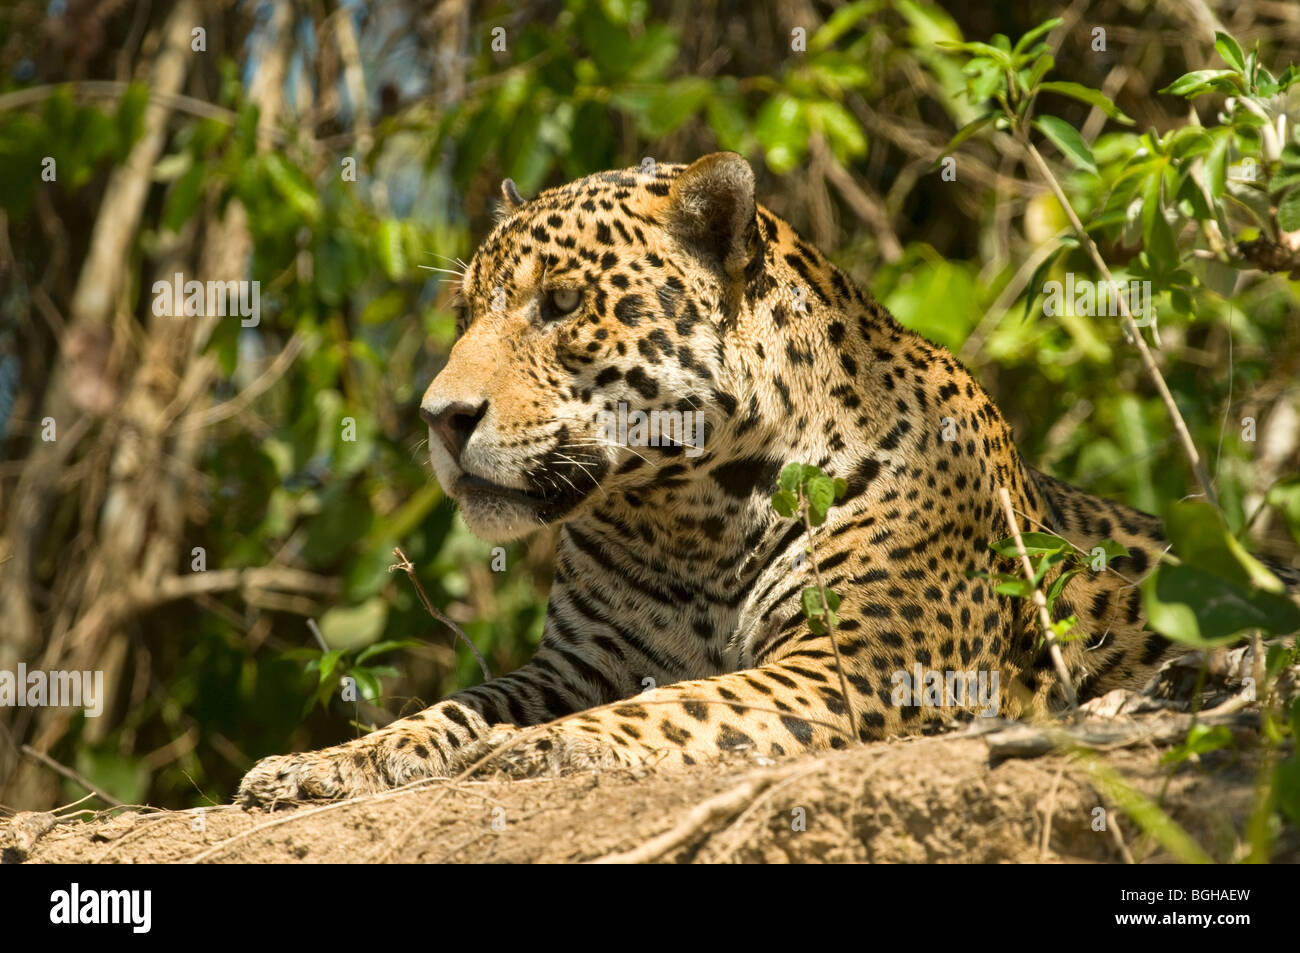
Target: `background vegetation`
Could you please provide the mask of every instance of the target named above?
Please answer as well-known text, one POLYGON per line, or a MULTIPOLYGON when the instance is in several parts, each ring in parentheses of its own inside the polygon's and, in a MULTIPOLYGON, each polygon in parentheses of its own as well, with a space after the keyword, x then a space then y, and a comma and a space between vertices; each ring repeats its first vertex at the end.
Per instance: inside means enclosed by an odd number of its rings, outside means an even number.
MULTIPOLYGON (((855 3, 592 0, 518 4, 313 1, 101 4, 15 1, 0 13, 0 668, 104 669, 110 699, 100 719, 60 709, 0 709, 0 803, 30 810, 86 793, 19 749, 26 743, 120 800, 179 807, 224 800, 257 756, 332 742, 481 678, 477 663, 425 612, 408 577, 389 571, 400 544, 434 604, 462 625, 496 672, 521 664, 539 638, 549 580, 547 535, 506 548, 504 572, 493 572, 491 548, 470 536, 430 476, 417 402, 452 343, 448 274, 491 225, 500 178, 513 177, 524 195, 595 170, 736 149, 756 166, 761 201, 794 223, 910 326, 953 349, 996 396, 1028 460, 1091 491, 1161 515, 1196 488, 1160 401, 1116 319, 1077 314, 1043 317, 1040 288, 1048 277, 1097 277, 1083 250, 1060 247, 1068 221, 1015 135, 990 125, 954 150, 944 148, 957 130, 986 112, 995 87, 942 42, 1020 35, 1051 16, 1052 79, 1103 89, 1134 126, 1072 96, 1044 92, 1038 106, 1081 132, 1093 168, 1049 138, 1035 139, 1117 273, 1159 279, 1159 361, 1213 480, 1230 527, 1261 554, 1296 565, 1300 501, 1270 487, 1300 466, 1300 285, 1289 278, 1300 222, 1278 217, 1291 169, 1246 133, 1223 146, 1224 177, 1247 181, 1241 159, 1259 155, 1259 178, 1277 189, 1252 211, 1248 185, 1230 189, 1218 255, 1175 167, 1144 171, 1144 192, 1125 177, 1179 128, 1220 125, 1232 91, 1213 88, 1193 100, 1160 91, 1189 70, 1226 68, 1214 32, 1226 29, 1276 75, 1300 60, 1300 8, 1281 1, 976 3, 875 0, 855 3), (199 279, 260 280, 261 323, 154 316, 151 286, 179 271, 199 279), (357 666, 370 704, 345 704, 327 687, 357 666), (359 653, 381 640, 398 645, 363 660, 359 653), (955 182, 934 164, 955 155, 955 182), (41 439, 45 418, 56 421, 57 440, 41 439)), ((1296 88, 1263 97, 1295 118, 1296 88)))

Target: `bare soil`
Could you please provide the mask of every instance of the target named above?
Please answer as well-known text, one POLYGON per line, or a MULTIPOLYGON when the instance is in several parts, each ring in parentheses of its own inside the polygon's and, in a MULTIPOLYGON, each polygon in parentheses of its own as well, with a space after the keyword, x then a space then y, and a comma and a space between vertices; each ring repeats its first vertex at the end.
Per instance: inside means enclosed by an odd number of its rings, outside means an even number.
MULTIPOLYGON (((0 851, 5 862, 69 863, 526 862, 915 862, 1062 862, 1083 863, 1166 862, 1177 859, 1116 807, 1117 790, 1090 767, 1100 759, 1134 789, 1162 805, 1169 816, 1217 861, 1241 858, 1240 836, 1252 808, 1257 763, 1249 753, 1255 716, 1240 710, 1219 717, 1244 744, 1171 768, 1160 763, 1188 716, 1164 711, 1075 720, 1064 748, 1057 732, 1006 723, 981 726, 980 732, 885 742, 776 762, 750 756, 706 766, 582 774, 531 780, 428 781, 415 787, 341 803, 305 805, 268 814, 226 806, 183 812, 137 809, 91 815, 19 814, 0 821, 0 851)), ((1276 862, 1300 861, 1300 838, 1288 827, 1277 845, 1276 862)))

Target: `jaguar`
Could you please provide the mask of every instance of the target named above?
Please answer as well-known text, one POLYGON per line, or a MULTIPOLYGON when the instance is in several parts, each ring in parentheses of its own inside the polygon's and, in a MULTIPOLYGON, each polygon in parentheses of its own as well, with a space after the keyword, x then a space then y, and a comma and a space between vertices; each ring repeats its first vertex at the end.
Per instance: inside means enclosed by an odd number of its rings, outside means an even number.
POLYGON ((787 223, 756 202, 754 172, 743 157, 722 151, 686 164, 658 164, 595 174, 524 200, 509 179, 502 186, 502 214, 460 278, 456 344, 421 400, 433 471, 472 532, 489 541, 511 541, 542 527, 558 527, 552 586, 540 646, 529 663, 337 747, 264 758, 242 780, 238 800, 247 805, 349 797, 490 764, 511 774, 707 761, 739 751, 772 758, 960 724, 986 711, 917 693, 898 696, 899 673, 995 674, 993 708, 1006 718, 1045 714, 1068 703, 1033 603, 997 593, 989 575, 1018 568, 988 545, 1010 534, 998 492, 1004 487, 1021 527, 1057 534, 1085 551, 1110 538, 1130 553, 1073 578, 1053 607, 1057 620, 1077 615, 1078 636, 1059 647, 1065 672, 1084 697, 1142 685, 1170 652, 1170 642, 1145 628, 1139 584, 1167 548, 1157 518, 1083 492, 1027 465, 995 403, 950 352, 907 329, 787 223), (847 486, 808 546, 805 525, 776 514, 770 502, 784 464, 813 463, 847 486), (816 564, 826 587, 841 596, 837 624, 828 631, 806 619, 799 602, 816 564), (657 414, 669 438, 648 442, 609 427, 610 419, 643 420, 657 414), (695 442, 673 438, 676 414, 701 422, 695 442))

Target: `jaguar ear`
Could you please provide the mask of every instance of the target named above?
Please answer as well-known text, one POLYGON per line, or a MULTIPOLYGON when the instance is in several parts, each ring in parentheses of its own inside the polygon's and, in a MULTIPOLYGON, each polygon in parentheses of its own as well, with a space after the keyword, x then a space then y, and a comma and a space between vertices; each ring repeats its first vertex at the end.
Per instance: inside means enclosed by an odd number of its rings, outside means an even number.
POLYGON ((717 267, 730 281, 738 281, 753 252, 752 245, 757 231, 754 174, 746 160, 734 152, 718 152, 699 158, 680 173, 671 186, 668 199, 669 227, 683 244, 717 267))
POLYGON ((506 204, 512 211, 522 206, 525 203, 512 179, 506 177, 501 184, 501 195, 506 204))

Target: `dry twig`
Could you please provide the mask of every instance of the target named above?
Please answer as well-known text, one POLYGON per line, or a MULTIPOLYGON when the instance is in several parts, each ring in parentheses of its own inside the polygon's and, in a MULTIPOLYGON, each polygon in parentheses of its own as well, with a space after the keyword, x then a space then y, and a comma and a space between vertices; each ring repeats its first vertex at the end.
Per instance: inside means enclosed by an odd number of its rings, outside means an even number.
POLYGON ((400 561, 397 565, 388 567, 390 572, 396 569, 404 570, 411 580, 423 605, 431 616, 453 630, 465 643, 473 653, 477 660, 485 680, 490 680, 492 676, 485 659, 477 647, 457 624, 434 606, 424 590, 416 574, 414 565, 400 548, 395 548, 394 553, 400 561))
POLYGON ((701 802, 691 809, 683 820, 674 827, 629 851, 607 855, 590 862, 594 864, 636 864, 653 862, 686 842, 701 829, 720 818, 729 817, 741 810, 770 783, 770 777, 760 778, 752 778, 727 791, 701 802))
POLYGON ((61 776, 78 784, 106 803, 116 807, 123 806, 123 802, 111 796, 76 771, 63 765, 41 752, 37 751, 29 745, 23 743, 20 750, 26 755, 54 771, 61 776))

